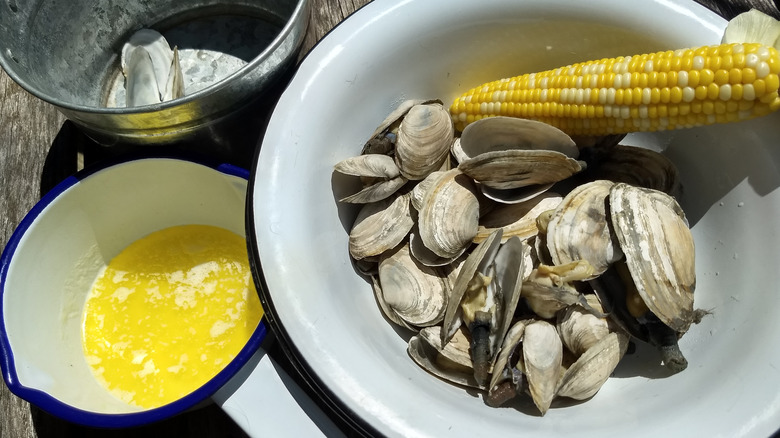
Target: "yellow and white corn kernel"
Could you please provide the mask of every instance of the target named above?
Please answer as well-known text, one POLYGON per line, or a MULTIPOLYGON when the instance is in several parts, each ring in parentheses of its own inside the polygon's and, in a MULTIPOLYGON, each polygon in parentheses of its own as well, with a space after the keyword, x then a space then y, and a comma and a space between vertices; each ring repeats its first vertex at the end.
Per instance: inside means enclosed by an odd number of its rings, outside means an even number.
POLYGON ((725 44, 584 62, 543 72, 527 74, 486 83, 470 90, 454 101, 450 109, 456 128, 461 130, 468 124, 483 117, 506 116, 535 119, 557 127, 571 135, 602 135, 642 131, 665 130, 744 120, 765 115, 780 108, 778 93, 780 86, 780 55, 775 48, 754 43, 725 44))

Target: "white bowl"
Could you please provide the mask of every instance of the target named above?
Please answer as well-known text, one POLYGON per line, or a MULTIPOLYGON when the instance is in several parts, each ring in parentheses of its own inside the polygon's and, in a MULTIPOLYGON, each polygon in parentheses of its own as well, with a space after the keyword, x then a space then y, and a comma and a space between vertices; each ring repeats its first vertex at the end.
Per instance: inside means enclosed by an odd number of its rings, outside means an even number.
POLYGON ((432 377, 411 361, 405 350, 409 334, 392 326, 380 314, 369 283, 356 273, 348 257, 347 237, 356 209, 337 204, 338 197, 353 189, 332 172, 335 162, 359 154, 363 143, 394 106, 408 98, 439 98, 449 105, 455 96, 485 81, 585 60, 718 43, 726 22, 694 1, 597 0, 586 2, 559 0, 410 0, 406 1, 376 0, 354 14, 330 33, 305 60, 275 109, 263 141, 250 191, 254 248, 262 266, 264 286, 261 296, 274 332, 290 346, 301 371, 332 408, 364 431, 391 436, 595 436, 768 436, 780 426, 780 351, 780 321, 777 317, 780 244, 775 222, 780 212, 780 149, 780 114, 736 124, 652 134, 631 134, 625 142, 660 150, 679 166, 685 191, 681 201, 691 223, 696 243, 697 269, 696 306, 714 312, 686 334, 680 345, 690 364, 687 370, 669 377, 644 360, 655 355, 641 346, 637 355, 628 356, 597 395, 583 403, 554 407, 542 418, 531 409, 488 408, 478 395, 432 377))
POLYGON ((4 380, 12 392, 52 414, 73 422, 99 427, 126 427, 153 422, 182 412, 205 400, 221 387, 252 357, 267 332, 261 322, 244 348, 220 373, 192 393, 159 408, 141 409, 128 404, 110 394, 94 377, 84 357, 81 341, 81 316, 86 297, 101 269, 126 246, 149 233, 175 225, 198 224, 218 226, 243 236, 245 232, 245 205, 248 171, 229 165, 214 166, 179 158, 147 157, 105 164, 79 173, 66 179, 44 196, 25 217, 10 239, 0 259, 0 363, 4 380))

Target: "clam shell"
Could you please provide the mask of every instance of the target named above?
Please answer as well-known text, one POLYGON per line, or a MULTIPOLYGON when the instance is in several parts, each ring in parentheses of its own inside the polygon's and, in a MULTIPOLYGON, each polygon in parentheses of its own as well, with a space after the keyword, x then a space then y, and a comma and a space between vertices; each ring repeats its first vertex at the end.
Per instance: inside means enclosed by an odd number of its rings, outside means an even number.
POLYGON ((132 35, 122 49, 121 58, 122 71, 126 78, 127 98, 127 106, 137 106, 158 103, 180 97, 184 95, 182 75, 178 57, 178 49, 172 49, 162 34, 150 29, 141 29, 132 35))
MULTIPOLYGON (((597 316, 579 305, 571 305, 558 314, 557 327, 562 340, 565 346, 573 353, 578 356, 582 355, 586 351, 610 333, 610 327, 606 318, 597 316)), ((600 304, 597 297, 593 294, 584 296, 591 308, 603 313, 603 309, 600 304)))
POLYGON ((543 212, 554 208, 563 200, 559 194, 548 192, 521 203, 511 204, 499 204, 480 218, 478 232, 474 239, 474 243, 479 243, 489 236, 496 228, 503 228, 503 242, 514 236, 524 240, 538 234, 537 217, 543 212))
POLYGON ((693 238, 683 211, 673 197, 659 191, 618 183, 612 187, 609 197, 611 219, 621 248, 625 256, 627 266, 638 292, 651 312, 665 324, 680 333, 685 333, 697 317, 693 307, 693 294, 695 286, 695 251, 693 238))
POLYGON ((363 205, 349 234, 349 252, 354 259, 359 260, 367 257, 379 255, 397 246, 408 234, 414 224, 410 208, 410 193, 400 195, 396 194, 380 201, 363 205))
POLYGON ((528 244, 517 237, 512 237, 500 246, 495 256, 495 274, 500 293, 502 314, 498 320, 499 325, 493 335, 491 350, 496 354, 501 343, 510 326, 521 295, 523 280, 526 273, 525 264, 532 250, 528 244))
POLYGON ((462 323, 461 314, 462 313, 460 304, 469 283, 477 271, 484 272, 487 270, 487 266, 491 263, 500 246, 501 234, 500 228, 480 244, 469 254, 460 270, 450 295, 444 317, 441 334, 441 343, 445 344, 450 340, 462 323))
POLYGON ((337 172, 348 175, 357 176, 376 181, 369 184, 355 194, 342 198, 339 202, 360 203, 369 203, 379 201, 388 197, 404 186, 407 181, 400 173, 392 157, 378 154, 368 154, 348 158, 336 164, 334 168, 337 172))
POLYGON ((388 320, 397 325, 416 332, 418 328, 411 325, 403 319, 388 305, 382 294, 382 289, 377 275, 372 275, 371 277, 373 294, 382 313, 388 320))
POLYGON ((500 190, 507 190, 533 186, 541 186, 553 184, 569 177, 582 170, 581 163, 574 159, 556 151, 542 150, 501 150, 482 153, 459 164, 458 168, 465 174, 487 187, 500 190))
POLYGON ((605 207, 613 182, 604 180, 599 180, 578 186, 566 195, 557 207, 547 223, 546 239, 549 252, 554 264, 560 265, 579 260, 587 260, 595 270, 595 274, 601 274, 616 260, 623 257, 617 242, 613 240, 605 207))
POLYGON ((474 377, 471 369, 450 361, 445 357, 439 354, 438 350, 419 335, 415 335, 408 341, 407 352, 414 362, 423 369, 429 373, 445 381, 468 387, 484 390, 485 386, 477 382, 474 377))
POLYGON ((442 178, 445 172, 443 171, 434 171, 425 178, 415 184, 412 193, 411 201, 412 205, 418 212, 422 210, 426 193, 442 178))
MULTIPOLYGON (((549 189, 560 177, 550 178, 544 165, 517 164, 522 167, 521 175, 513 175, 519 171, 511 162, 507 165, 499 163, 487 164, 475 161, 478 156, 487 153, 486 159, 491 160, 506 153, 523 155, 520 151, 526 151, 531 158, 536 151, 554 152, 573 159, 578 157, 579 151, 572 139, 560 130, 547 124, 531 120, 500 116, 481 119, 470 124, 465 128, 460 138, 453 142, 452 153, 458 162, 469 170, 464 172, 481 182, 480 189, 486 197, 502 203, 516 203, 526 201, 549 189), (538 169, 538 175, 528 169, 538 169), (470 169, 476 165, 476 170, 470 169), (539 184, 536 180, 544 181, 539 184)), ((555 155, 561 166, 581 167, 575 160, 569 161, 555 155)), ((554 170, 560 167, 553 165, 554 170)))
POLYGON ((453 155, 459 163, 487 152, 503 151, 513 149, 529 150, 534 149, 560 152, 567 156, 574 158, 578 157, 579 151, 573 140, 562 131, 550 125, 532 120, 509 117, 497 116, 478 120, 466 126, 457 142, 453 143, 452 151, 453 155))
POLYGON ((571 305, 579 304, 587 308, 589 306, 584 295, 577 291, 575 287, 571 285, 571 281, 579 281, 593 277, 592 267, 584 259, 564 265, 556 265, 552 266, 540 264, 522 285, 522 294, 531 310, 539 316, 546 319, 554 318, 559 311, 571 305))
POLYGON ((661 153, 646 148, 624 145, 617 145, 606 150, 598 152, 593 166, 589 160, 588 172, 592 178, 609 180, 662 191, 673 196, 678 196, 681 192, 681 183, 678 170, 674 163, 661 153))
POLYGON ((558 388, 558 384, 563 354, 563 346, 554 325, 542 320, 538 320, 526 325, 523 337, 523 356, 525 371, 530 393, 534 403, 540 411, 544 415, 549 408, 558 388))
POLYGON ((461 326, 464 312, 472 311, 476 314, 483 312, 489 314, 486 335, 478 337, 472 330, 471 354, 477 380, 487 377, 484 371, 495 359, 501 343, 509 327, 519 299, 525 270, 524 264, 531 247, 516 237, 511 238, 505 244, 500 244, 500 230, 494 233, 490 238, 478 246, 466 260, 457 277, 448 304, 441 334, 443 344, 447 341, 455 330, 461 326), (485 300, 487 308, 469 310, 463 306, 472 306, 473 302, 464 301, 465 293, 471 281, 477 273, 490 278, 490 283, 486 285, 488 295, 485 300))
POLYGON ((454 139, 454 130, 453 123, 448 111, 439 103, 413 105, 403 118, 398 129, 395 153, 395 161, 405 178, 412 180, 420 180, 443 165, 449 156, 450 147, 454 139))
POLYGON ((354 176, 371 177, 389 179, 395 178, 401 175, 400 171, 391 156, 376 154, 366 154, 347 158, 341 161, 334 166, 335 170, 341 173, 354 176))
POLYGON ((558 396, 581 400, 589 398, 596 394, 612 373, 627 350, 628 339, 625 335, 613 332, 608 334, 582 354, 566 371, 561 378, 557 391, 558 396))
POLYGON ((476 190, 471 180, 456 169, 438 174, 430 184, 423 198, 422 205, 418 215, 418 224, 420 237, 427 248, 440 257, 447 259, 453 259, 459 256, 470 246, 478 228, 479 214, 479 202, 476 195, 476 190))
POLYGON ((410 109, 416 105, 431 102, 423 99, 409 99, 402 102, 390 112, 382 122, 377 126, 376 130, 372 133, 371 138, 384 134, 392 126, 401 120, 407 113, 410 109))
POLYGON ((380 261, 378 274, 381 291, 380 297, 393 312, 410 325, 418 327, 425 327, 439 323, 443 319, 447 300, 450 293, 450 286, 447 276, 447 272, 442 269, 425 266, 415 260, 410 254, 408 244, 400 245, 392 251, 384 253, 380 261))
POLYGON ((472 368, 472 363, 469 351, 469 340, 463 330, 458 330, 448 343, 444 345, 440 344, 441 334, 441 326, 432 326, 424 328, 419 332, 419 336, 438 351, 440 355, 447 359, 451 362, 462 366, 465 368, 472 368))
MULTIPOLYGON (((525 321, 516 321, 507 332, 493 366, 493 370, 488 388, 491 390, 508 377, 504 372, 507 367, 510 357, 515 351, 522 340, 526 323, 525 321)), ((516 365, 509 365, 509 368, 514 368, 516 365)), ((522 368, 522 360, 518 365, 522 368)))

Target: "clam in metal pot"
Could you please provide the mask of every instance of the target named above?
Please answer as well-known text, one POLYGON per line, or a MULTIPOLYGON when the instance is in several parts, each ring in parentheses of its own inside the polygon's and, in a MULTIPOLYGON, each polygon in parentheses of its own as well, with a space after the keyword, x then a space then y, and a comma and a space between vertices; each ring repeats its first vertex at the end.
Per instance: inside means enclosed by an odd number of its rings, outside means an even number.
POLYGON ((0 65, 22 87, 39 98, 55 106, 96 141, 104 145, 125 144, 160 144, 213 136, 214 127, 235 117, 286 71, 293 62, 302 42, 308 18, 308 0, 141 0, 130 2, 116 2, 108 0, 57 1, 51 0, 2 0, 0 4, 0 65), (135 107, 124 107, 124 79, 120 66, 120 55, 124 43, 140 28, 151 28, 163 34, 170 44, 178 47, 184 78, 185 96, 170 101, 135 107))

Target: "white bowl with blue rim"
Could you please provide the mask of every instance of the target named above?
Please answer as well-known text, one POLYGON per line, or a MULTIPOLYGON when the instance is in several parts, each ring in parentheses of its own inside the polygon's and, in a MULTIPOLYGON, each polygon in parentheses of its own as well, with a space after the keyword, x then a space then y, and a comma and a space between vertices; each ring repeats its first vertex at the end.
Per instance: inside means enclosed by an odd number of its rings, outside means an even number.
POLYGON ((680 346, 689 361, 688 370, 659 379, 656 366, 635 355, 627 357, 597 395, 583 403, 553 407, 543 417, 511 407, 489 408, 478 395, 428 375, 406 355, 409 333, 384 320, 368 281, 359 275, 348 257, 348 231, 357 211, 336 201, 357 188, 333 173, 334 163, 359 154, 365 141, 396 105, 409 98, 440 99, 447 105, 460 93, 487 81, 593 59, 719 43, 727 21, 693 1, 596 0, 584 2, 560 0, 406 0, 374 0, 343 22, 324 38, 305 59, 272 114, 254 170, 254 182, 250 187, 251 241, 256 262, 262 266, 261 296, 271 330, 287 345, 299 370, 330 408, 363 432, 395 437, 457 437, 531 435, 537 437, 769 436, 780 427, 780 319, 776 315, 780 305, 780 239, 776 218, 780 216, 780 114, 737 124, 629 136, 625 143, 657 149, 679 167, 685 192, 680 200, 691 223, 696 244, 697 270, 696 306, 714 312, 684 335, 680 346))
POLYGON ((65 420, 90 426, 115 428, 145 424, 169 417, 199 405, 221 388, 252 358, 266 335, 266 329, 262 321, 237 356, 221 371, 206 383, 180 399, 154 409, 141 409, 126 403, 111 394, 95 379, 83 354, 80 326, 84 302, 99 271, 126 246, 149 233, 172 226, 190 224, 214 225, 245 236, 245 205, 248 171, 231 165, 215 165, 174 157, 157 156, 125 159, 82 171, 62 181, 43 197, 24 218, 11 237, 0 258, 0 366, 5 381, 11 392, 44 410, 65 420))

